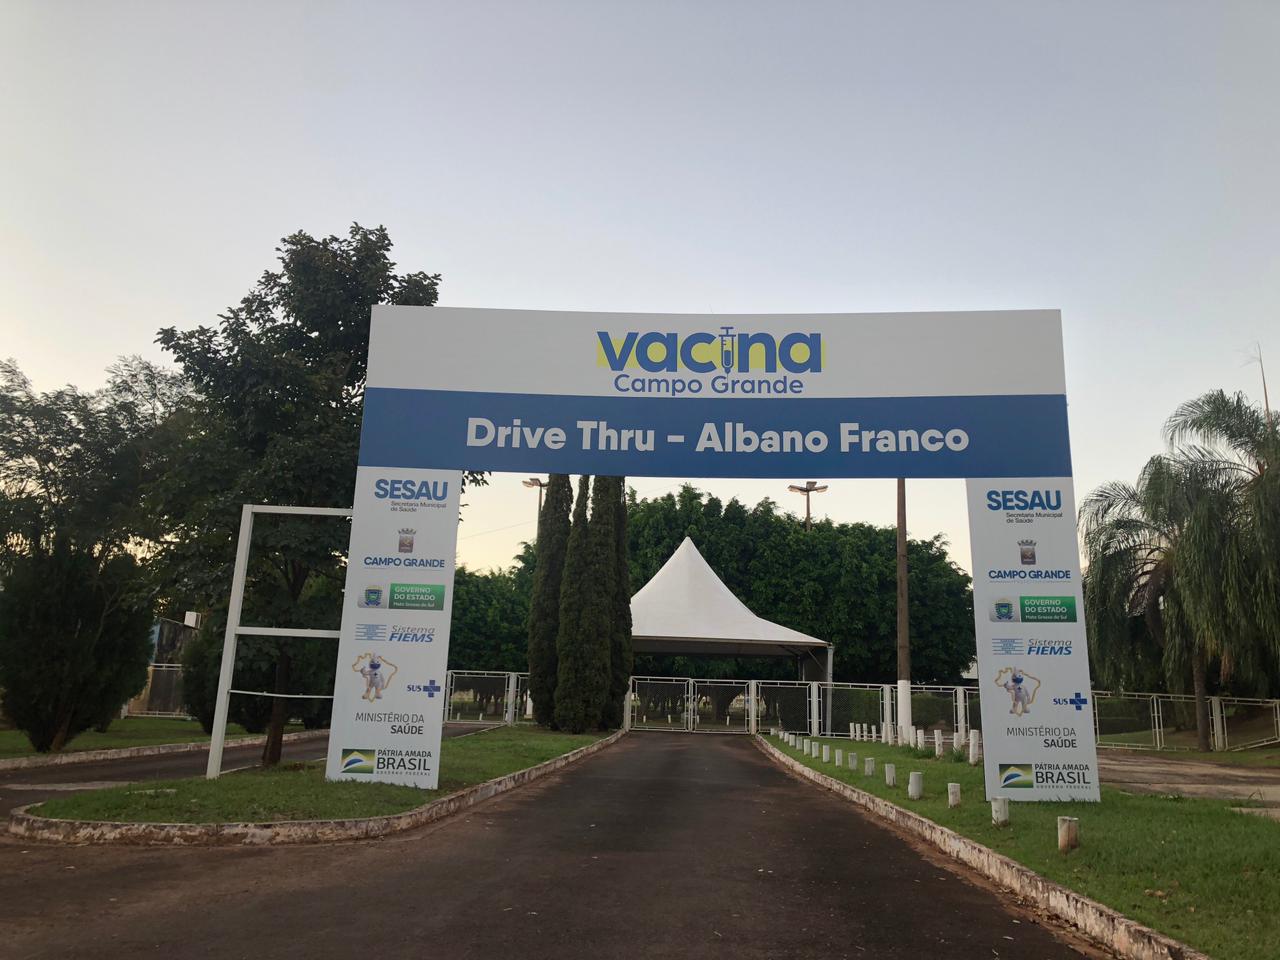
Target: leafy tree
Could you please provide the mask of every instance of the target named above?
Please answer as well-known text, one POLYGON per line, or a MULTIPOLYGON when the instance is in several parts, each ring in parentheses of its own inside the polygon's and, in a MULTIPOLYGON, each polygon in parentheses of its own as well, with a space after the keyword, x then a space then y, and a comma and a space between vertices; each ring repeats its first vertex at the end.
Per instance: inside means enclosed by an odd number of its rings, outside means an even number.
POLYGON ((51 548, 55 540, 63 540, 96 555, 109 555, 154 532, 140 500, 149 452, 159 428, 182 399, 185 390, 179 378, 135 357, 123 359, 108 370, 108 387, 87 393, 70 386, 38 395, 13 361, 0 361, 0 574, 6 561, 51 548))
MULTIPOLYGON (((345 236, 315 238, 301 231, 281 240, 279 270, 267 272, 241 301, 221 316, 219 325, 180 332, 171 327, 159 331, 158 340, 177 360, 195 393, 170 422, 172 443, 147 499, 169 532, 160 561, 170 573, 169 591, 192 606, 216 613, 225 605, 242 503, 347 507, 352 501, 363 399, 371 308, 376 304, 431 305, 437 300, 440 275, 395 272, 387 230, 354 224, 345 236)), ((245 601, 245 622, 266 626, 323 626, 337 621, 348 531, 344 525, 326 519, 279 517, 257 521, 245 601)), ((249 638, 237 660, 237 682, 276 693, 300 692, 300 678, 331 688, 335 660, 332 645, 307 645, 296 639, 249 638)), ((290 701, 273 699, 264 762, 277 763, 290 701)), ((239 711, 257 711, 262 704, 235 697, 239 711)))
POLYGON ((59 538, 49 550, 38 549, 14 560, 0 596, 0 686, 4 691, 4 709, 38 752, 61 751, 78 733, 111 720, 125 701, 144 686, 150 653, 151 603, 144 590, 136 561, 125 552, 100 556, 59 538))
POLYGON ((538 524, 536 554, 528 619, 528 650, 529 688, 535 719, 539 724, 550 726, 555 723, 555 701, 558 672, 557 639, 559 632, 561 598, 565 558, 570 532, 570 514, 573 496, 569 476, 554 473, 549 479, 538 524))
POLYGON ((157 429, 184 391, 178 378, 136 358, 128 358, 109 369, 106 388, 84 393, 71 386, 38 395, 13 361, 0 363, 0 577, 4 578, 4 622, 0 648, 0 682, 8 711, 39 750, 60 749, 84 728, 107 724, 122 704, 145 684, 151 599, 144 574, 130 552, 156 535, 139 497, 157 429))
POLYGON ((521 556, 526 558, 528 565, 519 563, 509 568, 476 573, 461 566, 456 570, 449 645, 449 667, 456 670, 483 670, 520 671, 527 668, 528 619, 532 585, 530 547, 526 544, 521 556))
POLYGON ((579 734, 600 722, 610 682, 609 667, 609 593, 600 583, 609 579, 614 557, 611 534, 613 511, 596 508, 593 519, 588 521, 587 502, 591 494, 589 476, 580 478, 564 565, 557 646, 558 671, 555 698, 555 724, 560 729, 579 734))

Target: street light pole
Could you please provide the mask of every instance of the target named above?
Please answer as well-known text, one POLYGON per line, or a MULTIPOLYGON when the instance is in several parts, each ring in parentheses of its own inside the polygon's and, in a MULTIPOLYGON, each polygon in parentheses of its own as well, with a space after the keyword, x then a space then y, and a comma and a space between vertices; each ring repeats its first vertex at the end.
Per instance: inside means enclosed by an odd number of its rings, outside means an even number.
POLYGON ((528 488, 536 487, 538 490, 538 512, 537 517, 540 518, 543 502, 543 489, 549 485, 549 481, 534 477, 522 481, 522 485, 528 488))
POLYGON ((824 492, 829 489, 827 485, 819 485, 814 481, 811 480, 806 482, 804 486, 791 485, 787 486, 789 491, 801 494, 805 497, 806 506, 805 525, 805 531, 811 530, 811 513, 810 498, 812 494, 824 492))

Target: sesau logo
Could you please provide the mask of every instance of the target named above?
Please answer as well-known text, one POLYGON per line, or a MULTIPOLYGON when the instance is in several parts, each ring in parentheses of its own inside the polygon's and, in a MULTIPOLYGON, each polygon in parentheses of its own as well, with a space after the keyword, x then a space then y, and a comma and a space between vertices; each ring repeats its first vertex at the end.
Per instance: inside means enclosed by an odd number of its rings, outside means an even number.
POLYGON ((627 332, 619 339, 605 331, 598 331, 597 364, 619 373, 633 366, 652 373, 675 373, 683 369, 697 374, 709 374, 721 369, 724 374, 762 372, 817 373, 822 372, 822 345, 820 333, 790 333, 779 339, 768 333, 735 332, 733 325, 726 325, 719 333, 699 332, 683 336, 674 332, 627 332))
POLYGON ((418 501, 442 502, 448 499, 448 481, 380 478, 374 481, 374 497, 383 500, 420 502, 418 501))
POLYGON ((986 494, 987 508, 992 511, 1019 512, 1030 512, 1034 511, 1051 512, 1062 510, 1062 491, 1058 489, 1034 490, 1014 489, 988 490, 986 494))

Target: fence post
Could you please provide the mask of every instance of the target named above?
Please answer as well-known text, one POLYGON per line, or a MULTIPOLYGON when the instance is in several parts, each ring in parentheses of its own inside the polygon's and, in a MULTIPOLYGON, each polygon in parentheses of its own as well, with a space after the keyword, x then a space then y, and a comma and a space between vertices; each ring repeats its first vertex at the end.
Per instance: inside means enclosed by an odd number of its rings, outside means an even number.
POLYGON ((1214 751, 1225 751, 1228 746, 1228 739, 1225 724, 1225 712, 1221 696, 1210 697, 1210 717, 1213 746, 1214 751))
POLYGON ((810 729, 810 735, 815 738, 819 737, 821 733, 820 724, 821 726, 819 684, 817 681, 811 681, 809 685, 810 729))
POLYGON ((748 682, 747 696, 748 706, 748 730, 750 734, 756 734, 758 731, 758 706, 757 702, 758 694, 758 681, 752 680, 748 682))
POLYGON ((892 685, 884 684, 881 688, 881 729, 883 742, 890 744, 889 731, 895 724, 894 714, 893 693, 894 689, 892 685))

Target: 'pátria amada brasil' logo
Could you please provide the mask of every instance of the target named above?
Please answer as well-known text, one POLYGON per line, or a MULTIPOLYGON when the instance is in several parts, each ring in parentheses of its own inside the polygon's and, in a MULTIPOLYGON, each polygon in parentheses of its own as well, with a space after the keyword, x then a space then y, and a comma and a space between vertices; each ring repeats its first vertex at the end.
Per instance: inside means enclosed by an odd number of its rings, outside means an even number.
POLYGON ((709 331, 690 333, 628 331, 619 335, 604 331, 597 331, 596 364, 613 372, 613 388, 621 393, 658 394, 802 394, 805 384, 799 375, 822 373, 824 358, 821 333, 790 332, 779 338, 770 333, 739 331, 732 325, 723 325, 718 333, 709 331))

